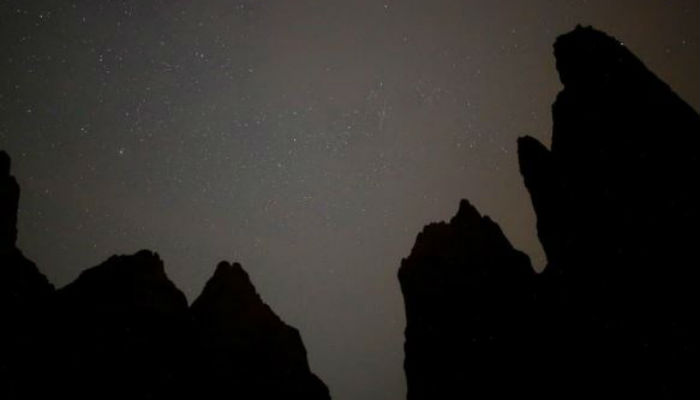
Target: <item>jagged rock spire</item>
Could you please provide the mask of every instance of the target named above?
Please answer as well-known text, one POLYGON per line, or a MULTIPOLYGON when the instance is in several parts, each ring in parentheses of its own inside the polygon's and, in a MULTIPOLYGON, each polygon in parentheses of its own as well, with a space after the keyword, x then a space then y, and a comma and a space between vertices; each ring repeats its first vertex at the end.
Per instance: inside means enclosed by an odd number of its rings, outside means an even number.
POLYGON ((260 298, 248 276, 239 263, 220 262, 213 276, 206 284, 201 294, 192 304, 192 313, 200 329, 204 353, 210 355, 214 361, 205 366, 201 373, 208 375, 209 386, 203 389, 214 395, 230 385, 237 386, 237 394, 243 398, 278 399, 282 398, 297 399, 330 399, 328 389, 309 369, 306 353, 300 334, 296 329, 284 323, 260 298))
POLYGON ((6 152, 0 152, 0 296, 0 395, 12 400, 56 397, 78 399, 162 399, 185 398, 215 399, 228 397, 246 399, 329 399, 328 389, 309 369, 305 349, 298 331, 285 323, 263 302, 240 264, 220 263, 201 295, 190 308, 184 295, 167 277, 163 263, 158 254, 144 249, 132 255, 113 256, 98 266, 83 271, 75 281, 56 292, 31 261, 27 260, 15 246, 19 187, 10 173, 10 160, 6 152))
POLYGON ((511 374, 526 367, 522 363, 531 349, 527 345, 529 334, 527 320, 531 315, 534 291, 532 280, 535 274, 526 255, 514 249, 500 229, 489 217, 483 216, 466 200, 461 200, 457 214, 450 221, 430 224, 419 234, 410 255, 402 261, 398 274, 405 302, 407 325, 405 333, 405 369, 407 378, 409 399, 477 398, 505 396, 528 381, 526 373, 511 374), (505 376, 511 378, 508 386, 499 385, 499 379, 505 376), (516 375, 524 379, 516 381, 516 375))
POLYGON ((410 256, 402 262, 399 274, 407 315, 405 366, 410 400, 441 398, 508 398, 521 397, 582 399, 587 398, 699 398, 693 365, 700 355, 700 321, 696 304, 700 304, 700 273, 695 266, 695 248, 700 237, 700 172, 700 116, 655 76, 621 42, 595 29, 579 27, 557 39, 554 49, 563 88, 552 108, 553 126, 551 151, 530 136, 517 141, 520 168, 537 216, 538 234, 548 258, 548 265, 539 276, 522 273, 525 267, 498 228, 465 202, 450 223, 429 224, 418 237, 410 256))

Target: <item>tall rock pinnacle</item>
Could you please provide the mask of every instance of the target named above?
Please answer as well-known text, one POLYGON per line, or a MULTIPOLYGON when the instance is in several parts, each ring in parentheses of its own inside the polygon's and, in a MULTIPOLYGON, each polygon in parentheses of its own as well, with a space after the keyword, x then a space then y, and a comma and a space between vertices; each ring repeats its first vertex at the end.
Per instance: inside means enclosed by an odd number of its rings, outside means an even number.
MULTIPOLYGON (((538 218, 538 232, 550 261, 542 276, 550 279, 549 294, 558 291, 566 296, 550 297, 552 309, 567 317, 568 335, 576 347, 570 361, 573 366, 596 359, 605 360, 590 378, 596 385, 587 385, 593 395, 599 389, 622 396, 650 398, 687 397, 693 385, 685 365, 698 357, 700 328, 696 305, 700 303, 700 272, 692 266, 698 235, 700 200, 700 160, 697 149, 700 144, 700 116, 616 39, 591 28, 578 27, 573 31, 559 37, 554 45, 558 71, 564 87, 553 106, 553 128, 551 153, 530 137, 518 141, 521 170, 538 218)), ((568 378, 571 386, 581 378, 572 373, 568 378)))
POLYGON ((552 107, 553 127, 551 151, 530 136, 518 139, 520 169, 537 215, 537 232, 549 261, 542 274, 525 273, 529 264, 520 260, 495 225, 467 206, 449 223, 428 225, 419 236, 410 257, 402 262, 399 274, 407 315, 405 366, 410 399, 523 397, 580 399, 597 398, 699 398, 694 366, 700 355, 700 290, 695 247, 700 237, 700 155, 700 116, 650 71, 619 41, 595 29, 580 27, 558 38, 553 48, 563 88, 552 107))
POLYGON ((19 397, 24 387, 31 385, 31 375, 35 369, 34 360, 44 355, 41 348, 37 346, 38 336, 44 327, 42 324, 44 311, 42 307, 54 292, 53 287, 32 261, 28 260, 16 247, 17 233, 17 217, 19 194, 19 187, 16 180, 10 173, 11 160, 7 153, 0 151, 0 385, 3 396, 10 398, 19 397))
POLYGON ((406 307, 405 362, 409 399, 481 398, 486 394, 507 396, 527 383, 528 353, 534 349, 529 347, 528 320, 533 309, 534 295, 534 271, 527 256, 513 248, 497 225, 487 217, 482 217, 472 205, 463 199, 457 213, 448 223, 431 223, 419 234, 409 257, 403 260, 398 273, 406 307), (519 381, 507 386, 499 384, 502 377, 523 377, 519 381))

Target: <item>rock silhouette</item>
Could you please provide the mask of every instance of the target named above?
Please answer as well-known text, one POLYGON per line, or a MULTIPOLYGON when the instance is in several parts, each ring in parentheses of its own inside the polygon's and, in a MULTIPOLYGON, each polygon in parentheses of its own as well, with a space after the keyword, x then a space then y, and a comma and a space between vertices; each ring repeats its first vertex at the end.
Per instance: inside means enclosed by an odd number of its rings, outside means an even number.
MULTIPOLYGON (((406 306, 405 363, 409 399, 537 397, 541 398, 698 398, 697 375, 700 292, 694 245, 698 242, 698 139, 700 117, 617 40, 591 28, 580 27, 556 40, 554 51, 563 88, 553 106, 553 129, 551 150, 529 136, 518 139, 519 166, 537 216, 538 235, 549 261, 545 269, 537 275, 526 255, 514 248, 496 224, 464 199, 450 222, 430 224, 419 234, 410 255, 402 261, 398 274, 406 306)), ((287 325, 262 301, 241 265, 221 262, 199 297, 189 307, 183 294, 169 280, 158 255, 146 250, 127 256, 115 256, 81 274, 74 282, 57 291, 16 246, 19 187, 10 173, 10 156, 0 151, 0 371, 0 398, 29 399, 48 397, 120 399, 213 398, 228 396, 241 399, 329 399, 328 389, 310 370, 299 331, 287 325)))
POLYGON ((399 273, 407 314, 405 366, 410 400, 454 397, 499 398, 503 395, 544 398, 698 398, 697 377, 700 290, 694 243, 698 243, 698 189, 700 116, 617 40, 591 28, 580 27, 558 38, 553 48, 563 88, 552 107, 553 130, 551 151, 530 136, 518 139, 520 168, 537 216, 538 235, 549 261, 541 274, 515 272, 530 265, 527 261, 514 261, 512 246, 492 242, 496 228, 484 228, 484 219, 474 218, 457 230, 454 219, 448 224, 429 225, 418 238, 410 256, 402 262, 399 273), (475 340, 483 331, 513 336, 508 342, 475 340), (479 323, 470 324, 476 309, 480 316, 479 323), (501 289, 498 303, 492 298, 501 289), (510 271, 500 276, 496 271, 510 271))
POLYGON ((10 175, 10 157, 4 151, 0 151, 0 319, 3 323, 0 327, 0 398, 15 398, 31 381, 30 377, 33 372, 33 358, 42 352, 36 344, 39 322, 43 313, 41 307, 54 292, 54 288, 32 262, 26 258, 16 246, 17 230, 16 232, 17 212, 20 190, 15 178, 10 175))
POLYGON ((534 301, 533 280, 535 275, 527 256, 513 248, 496 224, 487 217, 482 217, 470 203, 463 199, 456 215, 449 223, 430 224, 419 234, 410 256, 402 261, 399 277, 405 301, 407 321, 405 351, 405 366, 409 399, 465 398, 491 387, 500 388, 503 371, 509 370, 514 377, 517 370, 527 370, 530 350, 526 333, 530 330, 528 317, 534 301))
POLYGON ((282 398, 303 399, 330 399, 327 388, 309 369, 305 350, 298 331, 284 323, 260 298, 246 273, 238 263, 231 264, 223 262, 218 265, 213 277, 208 281, 202 293, 193 303, 191 309, 201 336, 202 353, 208 361, 203 367, 209 383, 206 389, 213 397, 226 392, 227 387, 236 386, 236 395, 242 398, 278 399, 282 398))
POLYGON ((328 389, 309 369, 304 346, 298 331, 287 325, 260 299, 247 275, 239 264, 221 263, 198 299, 189 308, 185 297, 168 278, 158 255, 146 250, 127 256, 114 256, 98 266, 86 270, 72 283, 57 291, 31 262, 15 246, 19 187, 9 172, 10 161, 6 152, 0 152, 0 213, 2 234, 0 246, 0 310, 3 321, 0 339, 0 399, 66 398, 77 399, 171 399, 175 398, 298 399, 330 399, 328 389))
POLYGON ((11 313, 20 316, 32 308, 34 304, 53 292, 53 288, 32 262, 24 257, 15 244, 17 235, 16 227, 17 217, 17 212, 20 190, 15 178, 10 175, 10 158, 6 152, 0 151, 0 260, 2 267, 0 273, 0 304, 3 316, 11 313))
POLYGON ((51 314, 50 319, 51 333, 46 339, 57 363, 54 368, 60 371, 55 380, 56 387, 65 388, 70 397, 89 398, 100 392, 100 398, 154 398, 177 397, 188 390, 186 382, 190 353, 196 350, 194 346, 185 344, 192 341, 190 314, 185 296, 168 280, 158 255, 147 251, 142 251, 130 256, 113 256, 103 263, 82 273, 75 281, 58 291, 50 306, 51 314), (75 375, 82 377, 80 386, 67 385, 75 375))

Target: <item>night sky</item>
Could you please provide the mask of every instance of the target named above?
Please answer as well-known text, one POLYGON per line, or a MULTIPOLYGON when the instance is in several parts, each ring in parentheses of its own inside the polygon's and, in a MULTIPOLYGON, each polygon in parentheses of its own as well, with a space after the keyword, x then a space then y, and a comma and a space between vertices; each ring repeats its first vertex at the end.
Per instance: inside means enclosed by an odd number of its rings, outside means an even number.
POLYGON ((556 37, 582 23, 616 36, 698 111, 700 107, 700 1, 493 1, 265 0, 255 1, 1 1, 0 8, 0 146, 13 157, 13 172, 21 186, 18 245, 59 288, 115 253, 128 254, 147 247, 160 253, 170 277, 192 302, 221 259, 241 262, 266 302, 287 322, 301 330, 312 369, 327 383, 335 400, 405 398, 403 363, 404 308, 396 274, 402 258, 408 255, 418 232, 429 222, 450 219, 463 197, 497 221, 515 246, 527 252, 538 269, 546 263, 536 237, 534 214, 517 169, 516 138, 527 133, 548 144, 551 131, 550 106, 560 88, 551 48, 556 37))

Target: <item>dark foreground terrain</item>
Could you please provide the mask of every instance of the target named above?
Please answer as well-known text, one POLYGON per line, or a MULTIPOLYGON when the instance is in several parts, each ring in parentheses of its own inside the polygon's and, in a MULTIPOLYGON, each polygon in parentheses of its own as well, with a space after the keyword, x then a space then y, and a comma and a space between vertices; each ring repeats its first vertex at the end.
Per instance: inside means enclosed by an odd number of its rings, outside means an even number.
POLYGON ((398 272, 406 306, 405 361, 409 399, 474 398, 631 399, 700 398, 698 357, 700 285, 696 246, 699 238, 699 115, 617 40, 593 29, 580 27, 558 38, 553 49, 563 88, 552 107, 553 131, 550 149, 529 136, 518 139, 519 166, 537 216, 538 235, 549 261, 542 274, 535 273, 526 255, 513 248, 498 226, 463 199, 456 216, 449 221, 426 226, 398 272))
MULTIPOLYGON (((698 189, 700 116, 615 39, 591 28, 578 28, 555 41, 554 52, 563 88, 552 108, 554 125, 550 149, 529 136, 518 140, 520 168, 537 216, 538 234, 549 261, 543 272, 535 273, 526 254, 514 249, 497 224, 463 200, 456 215, 448 222, 429 224, 418 236, 411 254, 401 262, 399 277, 406 307, 405 362, 409 400, 516 398, 557 399, 700 398, 697 382, 700 289, 696 246, 699 238, 698 189)), ((115 256, 83 273, 73 282, 57 291, 15 245, 20 188, 10 173, 10 156, 0 153, 0 399, 66 398, 71 399, 329 399, 327 387, 310 371, 299 331, 283 323, 260 298, 241 265, 221 262, 199 297, 190 305, 168 278, 158 254, 145 250, 129 256, 115 256)))
POLYGON ((15 245, 19 187, 10 173, 10 159, 6 153, 0 152, 0 319, 0 399, 64 398, 69 399, 207 399, 224 398, 247 399, 330 399, 328 389, 309 369, 305 349, 298 331, 280 320, 260 298, 241 265, 221 262, 197 299, 189 307, 184 295, 166 276, 162 262, 156 253, 144 250, 130 256, 113 256, 103 263, 85 271, 73 282, 57 291, 15 245))

